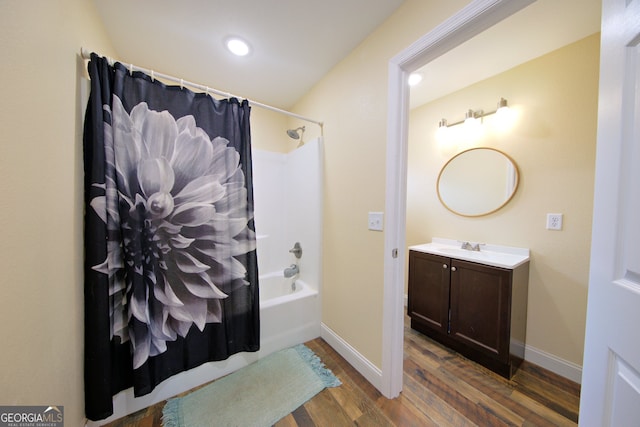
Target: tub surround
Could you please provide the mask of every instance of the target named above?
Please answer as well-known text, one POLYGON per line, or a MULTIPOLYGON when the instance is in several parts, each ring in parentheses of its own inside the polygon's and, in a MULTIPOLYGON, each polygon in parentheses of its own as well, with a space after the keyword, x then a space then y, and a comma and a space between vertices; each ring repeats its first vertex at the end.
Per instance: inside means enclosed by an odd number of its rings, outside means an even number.
POLYGON ((262 150, 253 150, 254 204, 258 251, 258 268, 261 276, 277 271, 282 271, 294 263, 298 264, 301 278, 317 290, 321 279, 322 203, 322 140, 316 139, 305 142, 305 145, 288 153, 279 153, 262 150), (294 254, 289 252, 296 242, 300 242, 304 253, 299 260, 294 254))
POLYGON ((321 300, 320 295, 321 281, 320 272, 322 196, 322 140, 317 138, 288 153, 279 153, 261 150, 253 150, 253 166, 255 221, 257 240, 258 268, 260 273, 261 325, 261 348, 273 351, 316 338, 320 336, 321 300), (284 270, 296 264, 298 271, 290 278, 284 278, 284 270), (292 282, 296 282, 296 290, 291 292, 292 282), (296 249, 296 242, 300 247, 300 253, 296 249))

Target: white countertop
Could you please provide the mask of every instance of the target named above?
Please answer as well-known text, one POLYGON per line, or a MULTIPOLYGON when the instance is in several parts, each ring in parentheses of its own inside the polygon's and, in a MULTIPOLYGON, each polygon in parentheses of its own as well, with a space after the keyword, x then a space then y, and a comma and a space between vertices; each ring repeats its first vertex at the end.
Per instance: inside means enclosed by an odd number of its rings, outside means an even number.
MULTIPOLYGON (((488 244, 481 244, 480 251, 474 251, 465 249, 461 249, 462 241, 440 238, 433 238, 431 243, 422 244, 408 247, 411 250, 459 259, 502 268, 513 269, 529 261, 529 249, 488 244)), ((469 242, 474 244, 477 242, 469 242)))

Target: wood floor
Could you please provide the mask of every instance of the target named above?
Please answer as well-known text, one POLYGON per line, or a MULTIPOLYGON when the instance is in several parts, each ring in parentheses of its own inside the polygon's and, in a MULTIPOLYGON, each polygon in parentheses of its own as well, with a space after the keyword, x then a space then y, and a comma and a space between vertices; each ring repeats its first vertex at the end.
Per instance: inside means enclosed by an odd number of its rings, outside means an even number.
MULTIPOLYGON (((580 386, 525 361, 510 381, 509 381, 447 349, 406 326, 405 331, 404 378, 403 392, 398 398, 391 400, 385 398, 323 340, 319 338, 306 343, 322 360, 342 382, 342 386, 324 390, 295 411, 279 421, 275 427, 341 426, 577 426, 580 386)), ((161 426, 161 414, 164 403, 160 403, 112 423, 108 427, 136 426, 141 427, 161 426)))

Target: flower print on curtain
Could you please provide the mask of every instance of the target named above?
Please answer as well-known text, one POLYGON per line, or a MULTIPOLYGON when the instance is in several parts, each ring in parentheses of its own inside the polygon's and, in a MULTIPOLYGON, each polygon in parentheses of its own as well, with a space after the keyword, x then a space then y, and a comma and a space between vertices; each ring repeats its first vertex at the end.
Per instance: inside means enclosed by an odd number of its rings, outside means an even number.
POLYGON ((212 360, 222 360, 239 351, 257 351, 259 347, 259 311, 251 178, 251 162, 248 103, 232 100, 216 101, 205 95, 162 84, 141 73, 130 75, 120 63, 111 68, 105 59, 92 55, 89 67, 92 89, 85 125, 85 277, 85 378, 87 417, 101 420, 112 413, 111 396, 132 385, 136 396, 148 393, 161 381, 174 374, 212 360))

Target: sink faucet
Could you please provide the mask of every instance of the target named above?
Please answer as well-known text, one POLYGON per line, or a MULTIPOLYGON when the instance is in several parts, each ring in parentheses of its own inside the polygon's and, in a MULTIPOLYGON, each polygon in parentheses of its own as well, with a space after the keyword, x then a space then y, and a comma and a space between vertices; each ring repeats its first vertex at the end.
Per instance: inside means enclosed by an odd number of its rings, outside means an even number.
POLYGON ((472 251, 480 251, 480 248, 481 244, 479 243, 471 243, 467 241, 466 242, 462 242, 461 249, 472 251))
POLYGON ((295 264, 293 264, 289 267, 284 269, 284 277, 286 278, 290 278, 296 275, 297 274, 299 274, 299 267, 295 264))

